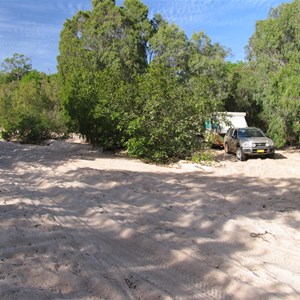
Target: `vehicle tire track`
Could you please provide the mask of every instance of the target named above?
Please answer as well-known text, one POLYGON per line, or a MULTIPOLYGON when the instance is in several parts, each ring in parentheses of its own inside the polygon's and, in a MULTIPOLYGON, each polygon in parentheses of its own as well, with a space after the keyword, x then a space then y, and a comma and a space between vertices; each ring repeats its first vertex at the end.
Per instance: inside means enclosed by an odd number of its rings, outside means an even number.
MULTIPOLYGON (((109 252, 114 254, 110 261, 117 262, 118 267, 123 266, 124 270, 138 264, 143 265, 144 273, 140 272, 138 277, 150 283, 162 291, 166 292, 174 298, 176 298, 176 293, 174 293, 174 286, 181 286, 178 290, 189 291, 192 297, 196 296, 200 299, 226 299, 225 295, 215 287, 211 287, 198 279, 202 274, 197 274, 197 269, 194 264, 198 265, 201 270, 203 267, 203 262, 195 260, 190 264, 191 271, 187 269, 183 269, 183 265, 176 265, 176 257, 170 254, 173 250, 168 248, 164 248, 153 240, 149 240, 149 237, 144 237, 135 231, 133 236, 129 239, 113 238, 111 233, 105 233, 106 228, 89 224, 82 218, 74 215, 70 217, 56 215, 55 218, 63 227, 77 226, 80 224, 81 228, 89 232, 93 232, 92 238, 101 242, 101 247, 107 247, 108 243, 110 247, 106 254, 106 258, 109 252), (147 264, 161 268, 162 271, 158 272, 156 271, 154 276, 150 276, 153 272, 153 268, 149 268, 147 264), (124 263, 124 261, 117 258, 121 255, 125 254, 130 263, 124 263), (178 279, 176 280, 172 279, 175 275, 178 279), (160 276, 159 280, 155 279, 160 276)), ((48 203, 52 203, 57 207, 61 204, 46 196, 38 187, 46 184, 45 180, 41 178, 35 181, 35 186, 23 177, 19 178, 19 183, 23 183, 22 188, 22 195, 26 188, 28 194, 32 194, 32 198, 41 199, 48 203), (39 195, 34 198, 35 194, 39 195)), ((194 260, 193 258, 176 250, 179 256, 185 255, 184 259, 194 260)), ((37 200, 32 201, 32 205, 38 205, 37 200)), ((117 228, 120 235, 124 228, 117 228)), ((110 219, 109 222, 113 222, 119 227, 118 223, 110 219)), ((100 262, 100 257, 97 257, 100 262)), ((89 242, 87 239, 85 242, 89 242)))

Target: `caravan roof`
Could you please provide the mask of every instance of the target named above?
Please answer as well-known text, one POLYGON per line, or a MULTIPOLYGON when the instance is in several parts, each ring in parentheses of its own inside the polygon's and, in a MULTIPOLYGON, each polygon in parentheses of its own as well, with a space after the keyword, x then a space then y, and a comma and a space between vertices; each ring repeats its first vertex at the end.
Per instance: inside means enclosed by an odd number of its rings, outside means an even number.
POLYGON ((206 129, 215 131, 221 134, 225 134, 229 128, 234 127, 248 127, 247 123, 245 118, 246 114, 245 112, 222 112, 218 113, 214 121, 207 122, 206 127, 206 129))

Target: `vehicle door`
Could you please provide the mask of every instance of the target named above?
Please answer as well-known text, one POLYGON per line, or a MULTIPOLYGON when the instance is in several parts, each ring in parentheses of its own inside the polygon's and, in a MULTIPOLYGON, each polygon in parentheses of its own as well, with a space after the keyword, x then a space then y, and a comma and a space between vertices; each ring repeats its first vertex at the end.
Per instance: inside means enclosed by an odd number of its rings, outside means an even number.
POLYGON ((227 130, 224 140, 224 141, 227 145, 228 147, 228 151, 231 152, 231 149, 230 144, 231 146, 232 131, 234 129, 230 128, 227 130))
POLYGON ((231 151, 235 153, 237 149, 238 144, 237 133, 237 129, 235 129, 231 132, 232 134, 231 133, 230 145, 231 151))

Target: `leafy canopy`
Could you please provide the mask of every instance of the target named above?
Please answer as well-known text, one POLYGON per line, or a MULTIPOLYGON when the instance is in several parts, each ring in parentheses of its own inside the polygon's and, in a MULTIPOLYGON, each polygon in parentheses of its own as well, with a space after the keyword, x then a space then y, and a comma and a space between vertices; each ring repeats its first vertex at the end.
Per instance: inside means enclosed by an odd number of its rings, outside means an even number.
POLYGON ((300 32, 299 28, 300 0, 295 0, 290 3, 285 3, 276 8, 271 11, 267 20, 259 21, 256 24, 256 30, 249 42, 248 48, 248 59, 258 79, 257 86, 259 93, 258 102, 262 107, 264 117, 268 125, 269 133, 275 139, 277 146, 282 146, 287 143, 292 144, 299 141, 300 131, 300 91, 299 87, 300 81, 299 73, 300 69, 300 32))

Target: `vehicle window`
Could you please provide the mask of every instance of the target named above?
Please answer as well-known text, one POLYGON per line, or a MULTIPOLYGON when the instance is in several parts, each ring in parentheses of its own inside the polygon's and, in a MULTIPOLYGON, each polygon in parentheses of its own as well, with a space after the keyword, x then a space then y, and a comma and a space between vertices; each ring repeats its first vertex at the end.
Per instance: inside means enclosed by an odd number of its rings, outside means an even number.
POLYGON ((231 135, 235 138, 237 138, 237 130, 234 130, 233 134, 231 135))
POLYGON ((238 130, 238 137, 241 138, 260 137, 265 137, 264 133, 259 129, 257 128, 243 128, 238 130))
POLYGON ((243 138, 250 137, 248 135, 248 131, 247 133, 246 129, 239 129, 238 132, 238 136, 239 138, 243 138))

